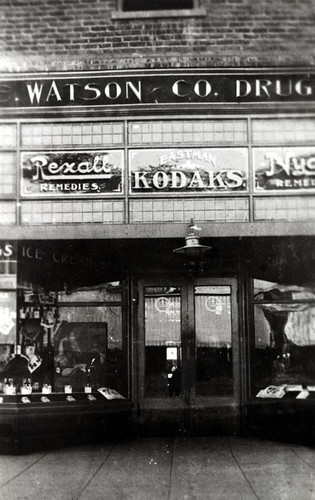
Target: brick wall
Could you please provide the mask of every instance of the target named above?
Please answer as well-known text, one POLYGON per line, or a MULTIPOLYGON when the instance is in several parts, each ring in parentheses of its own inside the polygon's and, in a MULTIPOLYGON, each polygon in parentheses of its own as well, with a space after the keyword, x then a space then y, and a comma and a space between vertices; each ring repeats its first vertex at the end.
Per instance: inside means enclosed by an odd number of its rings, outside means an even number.
POLYGON ((264 66, 311 65, 315 63, 315 0, 262 0, 258 2, 251 0, 201 0, 201 6, 205 8, 207 13, 205 17, 169 17, 150 19, 111 19, 111 13, 116 7, 116 0, 7 0, 0 8, 0 71, 29 71, 132 68, 143 67, 264 66))

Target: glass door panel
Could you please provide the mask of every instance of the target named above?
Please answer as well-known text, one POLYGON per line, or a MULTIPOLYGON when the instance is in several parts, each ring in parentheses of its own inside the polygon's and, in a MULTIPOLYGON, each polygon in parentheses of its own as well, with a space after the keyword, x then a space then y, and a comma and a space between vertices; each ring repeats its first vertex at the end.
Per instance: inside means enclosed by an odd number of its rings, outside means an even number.
POLYGON ((181 289, 177 286, 162 287, 162 286, 148 286, 144 288, 144 300, 145 340, 145 397, 150 398, 169 398, 180 396, 182 391, 182 387, 181 320, 181 289))
POLYGON ((195 360, 196 366, 195 371, 196 375, 195 390, 196 396, 210 397, 215 396, 233 396, 233 374, 232 341, 231 300, 231 287, 227 285, 221 285, 211 286, 194 286, 195 326, 195 360))
POLYGON ((138 399, 139 417, 144 426, 156 425, 171 432, 212 432, 216 429, 221 432, 228 428, 237 433, 240 423, 238 405, 240 401, 240 354, 237 280, 233 277, 190 279, 162 279, 139 281, 139 296, 138 337, 135 337, 135 358, 138 362, 138 371, 137 384, 134 389, 138 399), (224 406, 224 411, 218 413, 215 408, 224 406))
POLYGON ((231 404, 239 400, 239 361, 237 283, 233 278, 201 278, 195 281, 162 280, 141 282, 139 326, 139 369, 138 388, 141 405, 149 407, 181 408, 196 407, 211 407, 219 401, 225 404, 231 404))

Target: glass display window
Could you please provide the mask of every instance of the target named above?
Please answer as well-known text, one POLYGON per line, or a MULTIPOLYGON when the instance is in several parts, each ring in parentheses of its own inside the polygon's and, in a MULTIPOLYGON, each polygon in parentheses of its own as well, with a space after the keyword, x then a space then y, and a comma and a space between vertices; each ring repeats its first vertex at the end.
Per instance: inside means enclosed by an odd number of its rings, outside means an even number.
POLYGON ((0 393, 7 395, 49 394, 70 392, 108 394, 113 391, 122 396, 127 397, 127 339, 123 332, 126 327, 123 312, 124 296, 120 268, 105 255, 101 245, 91 245, 87 242, 73 243, 59 240, 53 242, 35 241, 21 242, 17 247, 9 242, 0 243, 0 309, 0 393))
POLYGON ((251 363, 251 369, 253 384, 253 396, 262 397, 286 398, 291 397, 302 399, 311 398, 315 390, 315 290, 308 287, 281 285, 276 283, 271 283, 254 280, 254 317, 255 337, 251 363))
POLYGON ((65 301, 63 293, 48 292, 38 288, 19 290, 18 299, 18 337, 16 330, 16 292, 0 291, 0 389, 5 395, 60 392, 93 392, 103 388, 114 390, 126 397, 126 368, 125 347, 123 343, 121 282, 117 281, 95 287, 88 287, 67 292, 65 301))

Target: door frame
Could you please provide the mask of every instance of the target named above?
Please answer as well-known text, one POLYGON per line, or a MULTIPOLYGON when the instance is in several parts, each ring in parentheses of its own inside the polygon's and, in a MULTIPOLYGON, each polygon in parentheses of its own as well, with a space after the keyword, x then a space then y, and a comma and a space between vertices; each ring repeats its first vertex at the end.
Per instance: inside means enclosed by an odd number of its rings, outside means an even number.
POLYGON ((135 369, 134 392, 138 410, 138 415, 147 410, 178 410, 183 412, 185 425, 194 426, 194 412, 196 408, 212 408, 226 406, 239 406, 241 398, 240 368, 241 366, 239 324, 238 281, 236 277, 214 277, 192 278, 155 277, 142 278, 137 281, 138 298, 137 302, 136 323, 137 336, 134 340, 134 359, 136 363, 135 369), (195 390, 196 371, 195 356, 195 332, 194 287, 200 285, 229 285, 231 289, 231 310, 233 377, 233 396, 196 397, 195 390), (182 396, 169 398, 157 397, 145 397, 145 308, 144 304, 145 295, 144 291, 146 286, 178 286, 181 290, 181 322, 182 334, 181 338, 182 356, 182 396))
MULTIPOLYGON (((184 409, 188 402, 181 396, 172 398, 153 397, 147 398, 145 396, 145 313, 144 300, 145 296, 144 291, 145 287, 154 286, 178 286, 181 290, 181 321, 183 318, 183 303, 187 301, 187 288, 183 286, 184 279, 174 278, 154 278, 150 277, 148 278, 139 279, 137 283, 138 292, 137 325, 137 339, 135 343, 135 354, 134 359, 137 360, 137 369, 136 386, 137 404, 139 409, 152 409, 156 408, 175 409, 184 409)), ((184 356, 183 335, 182 337, 182 357, 184 356)))

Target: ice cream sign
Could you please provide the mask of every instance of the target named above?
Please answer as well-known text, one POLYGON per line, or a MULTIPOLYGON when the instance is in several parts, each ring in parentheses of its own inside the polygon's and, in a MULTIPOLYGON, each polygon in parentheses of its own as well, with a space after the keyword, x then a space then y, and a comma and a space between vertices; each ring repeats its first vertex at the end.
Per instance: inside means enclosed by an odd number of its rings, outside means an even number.
POLYGON ((315 190, 315 147, 281 147, 276 148, 254 148, 253 153, 253 162, 255 170, 255 192, 275 190, 281 191, 310 190, 315 190))
POLYGON ((30 196, 90 195, 123 194, 123 150, 113 150, 111 151, 83 151, 23 152, 21 157, 22 167, 22 196, 30 196))
POLYGON ((248 161, 246 148, 182 148, 175 149, 131 150, 129 158, 129 184, 131 193, 161 193, 165 192, 174 193, 192 193, 246 191, 248 182, 248 161))

